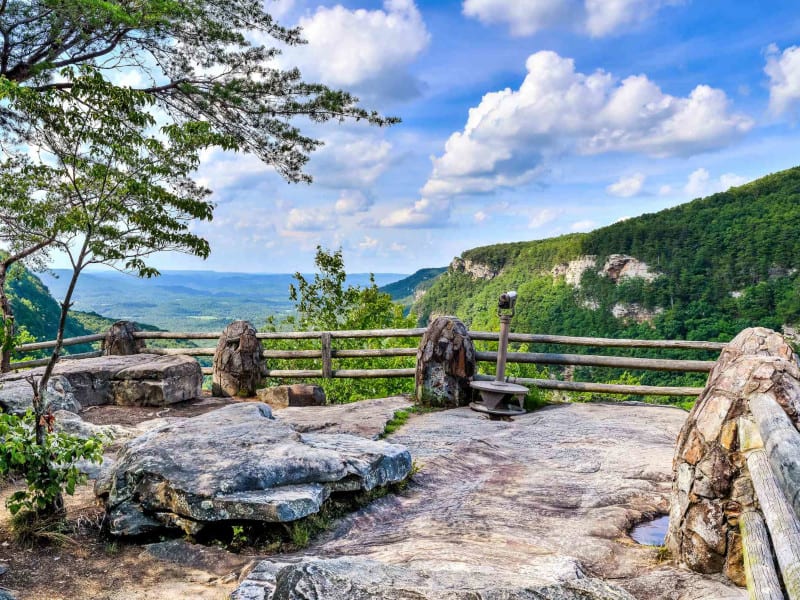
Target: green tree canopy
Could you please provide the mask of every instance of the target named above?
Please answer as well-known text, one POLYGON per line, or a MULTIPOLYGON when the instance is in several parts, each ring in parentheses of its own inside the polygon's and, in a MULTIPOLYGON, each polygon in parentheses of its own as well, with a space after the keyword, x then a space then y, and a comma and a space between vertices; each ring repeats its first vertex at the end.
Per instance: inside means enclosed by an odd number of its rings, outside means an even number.
MULTIPOLYGON (((397 121, 359 107, 358 100, 349 93, 302 80, 298 69, 282 70, 274 64, 281 48, 261 45, 252 40, 269 39, 285 48, 303 43, 300 30, 281 27, 264 9, 262 0, 3 0, 0 4, 0 79, 41 93, 72 88, 76 81, 61 77, 62 68, 89 66, 107 81, 122 70, 133 73, 141 84, 133 88, 151 97, 155 105, 174 123, 206 122, 212 131, 233 140, 232 148, 257 155, 289 181, 311 181, 302 170, 310 153, 321 143, 303 134, 293 122, 300 116, 315 121, 352 118, 383 126, 397 121)), ((5 133, 25 138, 26 115, 12 103, 1 103, 0 125, 5 133)))

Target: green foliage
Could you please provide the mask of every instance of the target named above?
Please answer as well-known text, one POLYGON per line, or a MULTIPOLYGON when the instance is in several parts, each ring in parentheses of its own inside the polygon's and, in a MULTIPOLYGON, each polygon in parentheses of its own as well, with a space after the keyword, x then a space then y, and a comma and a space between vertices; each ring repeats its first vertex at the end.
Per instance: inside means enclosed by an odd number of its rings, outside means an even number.
MULTIPOLYGON (((457 264, 437 279, 412 309, 422 324, 433 314, 456 314, 474 329, 497 330, 500 326, 494 311, 498 294, 512 288, 520 294, 512 330, 520 332, 602 337, 728 341, 745 327, 764 326, 780 331, 782 325, 800 322, 800 238, 796 232, 800 216, 800 166, 728 191, 653 214, 626 220, 587 234, 576 234, 552 239, 475 248, 464 253, 462 259, 488 266, 499 274, 490 280, 474 278, 457 264), (628 254, 646 262, 652 270, 663 274, 650 282, 640 278, 624 279, 618 283, 597 274, 610 254, 628 254), (597 256, 595 268, 584 272, 579 289, 552 275, 553 267, 587 255, 597 256), (641 322, 614 318, 612 308, 618 304, 636 304, 655 313, 651 321, 641 322)), ((577 369, 578 380, 606 382, 630 379, 649 385, 703 386, 706 375, 662 372, 625 373, 618 369, 577 369)), ((715 353, 689 350, 587 349, 540 345, 528 351, 601 353, 629 356, 714 360, 715 353)))
POLYGON ((379 437, 384 438, 399 430, 408 420, 412 412, 408 410, 397 410, 392 417, 386 424, 383 431, 379 437))
POLYGON ((14 516, 21 511, 37 514, 45 512, 65 493, 72 495, 77 485, 86 481, 86 476, 77 468, 77 462, 83 459, 99 463, 102 459, 102 444, 100 439, 94 436, 86 440, 61 432, 48 432, 42 445, 36 444, 33 413, 29 412, 23 417, 7 414, 0 414, 0 475, 18 474, 25 478, 27 488, 10 494, 5 504, 14 516))
POLYGON ((379 291, 389 294, 393 300, 402 304, 410 306, 413 302, 415 293, 426 290, 432 285, 435 279, 447 270, 444 266, 441 268, 427 268, 418 270, 413 274, 396 282, 381 287, 379 291))
MULTIPOLYGON (((38 277, 29 270, 18 264, 9 275, 7 283, 7 292, 14 312, 17 334, 26 336, 24 340, 20 340, 15 344, 52 339, 57 329, 60 312, 60 308, 58 304, 38 277)), ((70 316, 67 321, 65 333, 66 337, 88 335, 94 331, 70 316)), ((73 352, 88 351, 87 347, 72 347, 73 352)), ((24 358, 15 356, 16 361, 24 358)))
MULTIPOLYGON (((0 25, 4 33, 4 57, 0 69, 0 98, 15 87, 24 87, 36 95, 67 89, 74 84, 59 77, 61 69, 93 68, 106 83, 114 78, 121 66, 143 84, 133 91, 147 95, 174 124, 212 123, 213 133, 229 137, 235 149, 255 154, 289 181, 310 181, 310 177, 301 171, 310 154, 321 142, 304 135, 293 123, 302 118, 315 122, 346 119, 363 120, 376 125, 388 125, 398 121, 359 107, 357 98, 346 92, 303 81, 297 69, 281 70, 275 67, 279 49, 252 43, 252 39, 272 40, 281 47, 303 44, 299 29, 282 28, 265 10, 262 0, 143 0, 134 4, 93 0, 10 0, 0 4, 0 25)), ((12 104, 0 104, 0 119, 7 124, 6 134, 25 139, 25 114, 12 104)))
MULTIPOLYGON (((331 252, 318 246, 315 261, 318 271, 310 282, 300 273, 295 274, 297 285, 290 286, 290 299, 295 302, 297 317, 289 317, 280 323, 271 317, 267 321, 267 329, 296 328, 301 330, 320 331, 409 328, 414 326, 414 319, 403 316, 402 306, 393 303, 390 296, 380 291, 372 278, 368 287, 345 285, 346 273, 341 249, 331 252)), ((384 379, 320 379, 311 381, 323 387, 329 401, 339 403, 409 393, 413 390, 413 382, 407 378, 388 378, 384 379)), ((366 348, 371 349, 417 346, 418 341, 413 338, 380 338, 364 340, 337 339, 333 341, 337 350, 366 348)), ((415 366, 413 357, 365 359, 336 359, 336 369, 377 368, 406 368, 415 366)), ((319 349, 319 340, 272 340, 268 342, 268 349, 319 349)), ((269 360, 268 367, 272 369, 320 368, 320 360, 307 360, 308 367, 298 367, 297 361, 269 360)))

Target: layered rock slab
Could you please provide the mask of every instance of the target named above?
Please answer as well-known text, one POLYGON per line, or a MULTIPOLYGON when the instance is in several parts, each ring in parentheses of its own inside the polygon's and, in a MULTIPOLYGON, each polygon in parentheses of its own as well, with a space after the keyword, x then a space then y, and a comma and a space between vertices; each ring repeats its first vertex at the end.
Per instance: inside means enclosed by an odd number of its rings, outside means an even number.
POLYGON ((332 492, 366 490, 403 480, 411 470, 411 456, 405 447, 343 434, 300 434, 288 424, 275 419, 266 403, 235 404, 198 416, 160 426, 129 442, 120 450, 116 462, 99 477, 95 491, 105 501, 111 533, 115 535, 140 535, 161 529, 178 527, 189 533, 196 533, 211 521, 250 520, 281 522, 296 520, 317 512, 332 492))
MULTIPOLYGON (((196 360, 187 356, 163 356, 147 354, 139 354, 127 356, 109 356, 76 360, 61 360, 53 371, 52 385, 48 385, 48 396, 56 401, 56 407, 71 410, 78 410, 89 406, 111 404, 130 406, 164 406, 202 396, 202 371, 196 360)), ((32 391, 30 384, 25 379, 30 376, 39 377, 44 373, 44 367, 22 372, 7 374, 0 378, 0 408, 8 412, 23 413, 31 407, 32 391)))
POLYGON ((541 585, 534 583, 519 586, 499 584, 488 574, 440 570, 419 570, 384 564, 374 561, 355 558, 340 558, 327 560, 307 559, 294 563, 260 562, 247 576, 232 596, 230 600, 320 600, 338 598, 354 600, 473 600, 477 598, 491 600, 635 600, 635 598, 619 588, 585 575, 566 581, 541 585))
MULTIPOLYGON (((626 535, 633 524, 667 512, 672 478, 671 464, 675 440, 687 414, 676 408, 621 404, 572 404, 548 408, 504 422, 492 422, 465 408, 411 416, 407 423, 388 440, 408 447, 421 469, 405 493, 384 498, 344 520, 329 534, 313 543, 303 554, 326 561, 339 558, 366 560, 384 565, 391 572, 396 566, 413 573, 443 572, 445 578, 454 573, 469 585, 478 580, 492 583, 482 598, 504 597, 497 590, 526 590, 522 598, 548 598, 541 589, 562 590, 591 576, 609 581, 639 599, 657 600, 744 599, 747 594, 719 576, 705 576, 658 561, 656 548, 637 545, 626 535)), ((391 598, 392 588, 386 587, 372 597, 391 598)), ((556 597, 604 598, 588 594, 556 597)), ((255 582, 256 575, 242 582, 244 588, 255 582)), ((443 594, 408 598, 448 597, 443 594)), ((286 567, 271 565, 276 572, 286 567)))

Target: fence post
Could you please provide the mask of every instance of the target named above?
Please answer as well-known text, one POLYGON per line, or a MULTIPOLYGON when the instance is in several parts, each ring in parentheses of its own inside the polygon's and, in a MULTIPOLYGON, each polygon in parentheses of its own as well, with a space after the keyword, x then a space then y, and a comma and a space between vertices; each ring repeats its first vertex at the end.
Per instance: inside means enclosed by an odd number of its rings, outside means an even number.
POLYGON ((103 356, 116 355, 131 355, 140 353, 146 351, 146 345, 144 339, 135 338, 133 334, 141 330, 135 322, 122 320, 113 324, 109 329, 101 345, 103 356))
POLYGON ((457 317, 441 316, 431 322, 418 347, 415 386, 416 401, 424 405, 449 408, 467 405, 472 397, 472 390, 469 385, 470 379, 476 373, 476 354, 473 343, 464 324, 457 317))
POLYGON ((321 334, 322 374, 323 378, 328 379, 332 378, 333 374, 332 363, 332 337, 330 332, 322 332, 321 334))
POLYGON ((226 327, 219 339, 213 362, 212 393, 216 396, 254 396, 257 389, 260 385, 265 372, 262 343, 256 338, 256 331, 252 324, 246 321, 239 320, 233 322, 226 327))

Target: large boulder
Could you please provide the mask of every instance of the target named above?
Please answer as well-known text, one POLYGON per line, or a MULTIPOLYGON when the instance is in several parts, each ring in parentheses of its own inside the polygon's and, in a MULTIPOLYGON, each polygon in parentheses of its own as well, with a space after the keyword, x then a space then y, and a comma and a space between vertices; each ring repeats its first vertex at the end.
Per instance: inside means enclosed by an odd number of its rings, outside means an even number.
MULTIPOLYGON (((65 359, 56 365, 47 390, 47 397, 54 410, 61 409, 77 412, 83 407, 109 404, 147 406, 162 406, 200 397, 202 393, 202 371, 196 360, 187 356, 163 356, 148 354, 138 354, 127 356, 109 356, 77 360, 65 359)), ((0 378, 0 407, 9 412, 23 413, 31 407, 32 389, 26 378, 30 377, 39 378, 43 373, 44 367, 22 372, 7 374, 0 378)))
POLYGON ((752 395, 770 391, 794 423, 800 425, 800 368, 793 350, 778 333, 762 328, 751 328, 743 331, 727 345, 710 374, 707 384, 688 417, 678 438, 673 463, 674 474, 669 531, 667 544, 674 557, 694 570, 703 573, 724 572, 735 584, 744 585, 745 581, 738 519, 742 512, 758 507, 744 457, 738 446, 738 419, 750 416, 749 400, 752 395))
POLYGON ((260 341, 256 336, 256 330, 250 322, 240 320, 233 322, 226 327, 219 339, 213 361, 212 393, 216 396, 224 396, 228 397, 241 396, 253 396, 261 384, 266 368, 263 358, 263 348, 260 341))
POLYGON ((476 361, 475 348, 463 322, 454 317, 440 316, 431 322, 421 340, 417 353, 415 396, 419 403, 429 406, 449 408, 467 405, 472 397, 472 391, 469 385, 470 379, 476 372, 476 361))
POLYGON ((96 493, 105 501, 111 533, 115 535, 138 535, 176 526, 193 535, 209 522, 234 520, 257 520, 271 522, 288 522, 316 513, 332 492, 366 490, 403 480, 411 470, 411 456, 404 447, 342 434, 300 434, 289 425, 275 419, 268 405, 254 402, 235 404, 192 418, 158 427, 127 443, 112 468, 103 473, 96 486, 96 493))
POLYGON ((477 598, 493 600, 634 600, 633 596, 621 589, 597 579, 588 577, 580 570, 572 571, 570 580, 554 583, 541 583, 531 580, 529 584, 507 584, 494 578, 488 573, 440 570, 424 570, 392 565, 359 558, 343 558, 323 560, 305 558, 297 562, 260 561, 246 576, 231 596, 231 600, 274 600, 327 599, 370 600, 378 598, 386 600, 472 600, 477 598))

